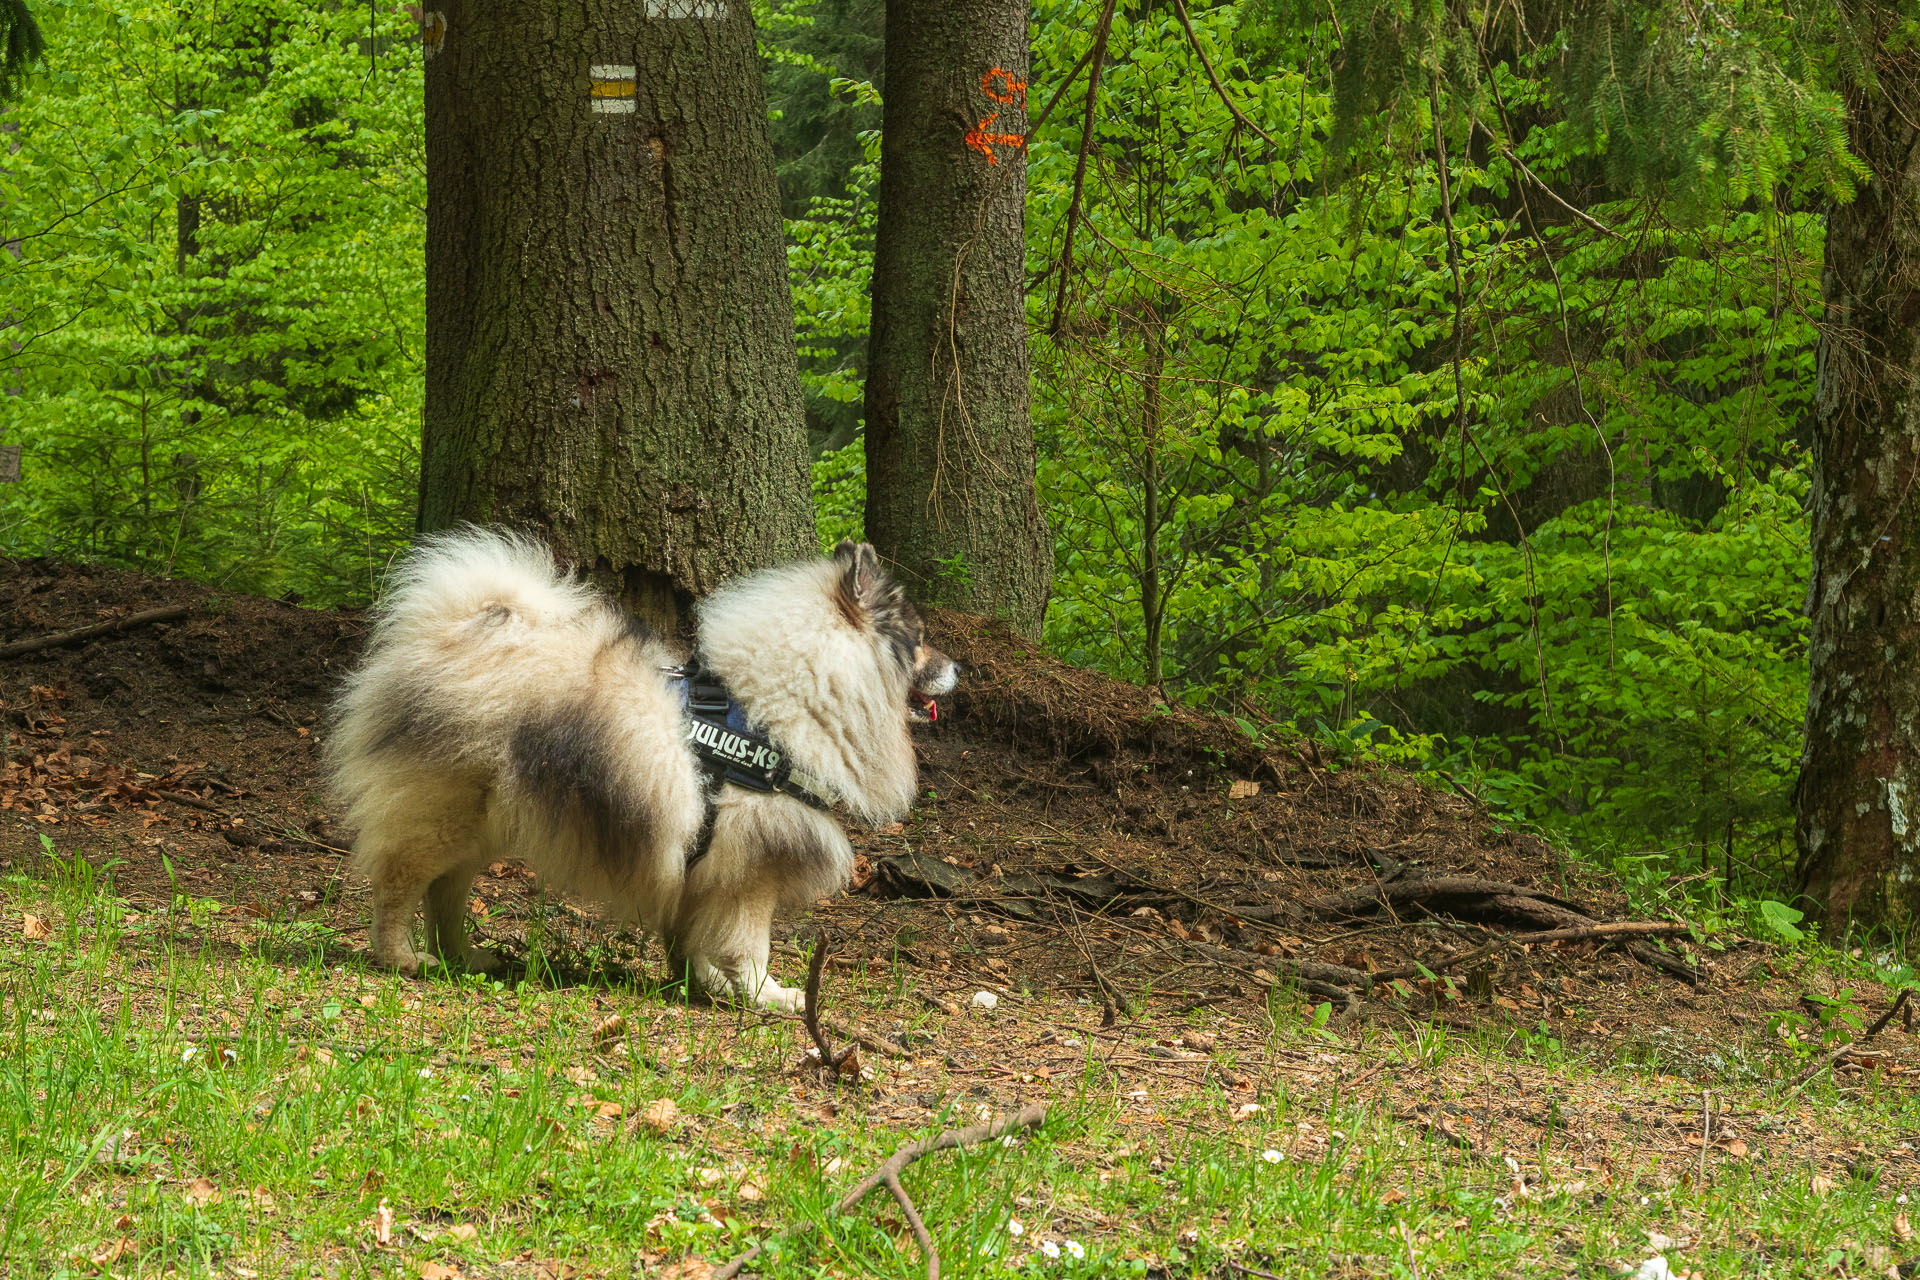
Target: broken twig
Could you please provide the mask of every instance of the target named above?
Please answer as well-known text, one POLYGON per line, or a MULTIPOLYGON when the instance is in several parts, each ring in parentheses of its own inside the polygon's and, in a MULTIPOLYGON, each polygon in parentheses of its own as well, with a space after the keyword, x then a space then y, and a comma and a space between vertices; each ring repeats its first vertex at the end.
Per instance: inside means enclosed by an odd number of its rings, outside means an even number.
POLYGON ((831 1072, 837 1082, 842 1068, 857 1051, 857 1043, 837 1058, 833 1054, 820 1021, 818 1002, 820 983, 830 947, 830 934, 824 929, 817 933, 804 991, 803 1023, 817 1047, 822 1067, 831 1072))
MULTIPOLYGON (((1039 1128, 1048 1114, 1045 1104, 1033 1103, 1012 1115, 999 1117, 981 1124, 945 1131, 938 1136, 901 1146, 880 1168, 852 1188, 835 1206, 834 1215, 847 1214, 875 1189, 885 1185, 901 1208, 925 1256, 929 1280, 938 1280, 940 1272, 938 1251, 899 1177, 904 1168, 931 1153, 989 1142, 1013 1130, 1039 1128)), ((756 1245, 711 1274, 708 1280, 730 1280, 762 1253, 765 1244, 756 1245)), ((790 1224, 775 1234, 782 1235, 792 1229, 790 1224)))

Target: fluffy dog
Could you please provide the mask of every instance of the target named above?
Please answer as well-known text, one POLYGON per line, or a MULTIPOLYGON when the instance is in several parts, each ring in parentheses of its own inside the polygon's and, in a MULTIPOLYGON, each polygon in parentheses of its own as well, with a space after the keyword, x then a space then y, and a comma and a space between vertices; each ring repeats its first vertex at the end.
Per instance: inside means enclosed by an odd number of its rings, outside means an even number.
MULTIPOLYGON (((523 858, 550 885, 648 925, 667 939, 671 967, 709 995, 735 994, 766 1008, 799 1009, 802 995, 768 975, 772 914, 841 890, 852 866, 847 837, 829 813, 791 794, 722 784, 693 751, 674 651, 588 588, 563 576, 543 546, 512 534, 471 529, 426 539, 396 570, 363 661, 339 697, 329 748, 330 776, 348 825, 357 832, 354 866, 373 882, 371 953, 379 963, 416 975, 426 962, 410 938, 414 910, 425 900, 427 956, 483 971, 498 961, 467 940, 467 900, 476 871, 499 858, 523 858)), ((955 663, 926 644, 921 618, 867 544, 842 543, 833 554, 739 577, 697 609, 697 660, 816 795, 872 825, 901 818, 916 793, 916 762, 908 731, 955 682, 955 663)))

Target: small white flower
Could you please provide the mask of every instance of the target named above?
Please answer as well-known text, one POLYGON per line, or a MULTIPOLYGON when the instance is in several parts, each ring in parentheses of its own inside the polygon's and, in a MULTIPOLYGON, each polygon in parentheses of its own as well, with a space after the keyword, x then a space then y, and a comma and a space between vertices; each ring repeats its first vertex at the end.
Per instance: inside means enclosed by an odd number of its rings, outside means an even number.
POLYGON ((1272 1164, 1277 1164, 1282 1162, 1284 1158, 1283 1153, 1276 1149, 1267 1149, 1262 1152, 1261 1158, 1267 1163, 1272 1164))
POLYGON ((1051 1240, 1042 1241, 1040 1248, 1042 1253, 1050 1259, 1057 1259, 1060 1255, 1061 1250, 1058 1244, 1051 1240))
POLYGON ((1014 1237, 1018 1237, 1024 1234, 1025 1228, 1023 1224, 1017 1219, 1010 1219, 1008 1226, 1009 1233, 1014 1237))
POLYGON ((1067 1253, 1077 1260, 1083 1260, 1085 1256, 1085 1249, 1078 1241, 1068 1240, 1065 1246, 1067 1253))
POLYGON ((198 1050, 196 1045, 189 1043, 183 1047, 181 1054, 181 1061, 185 1062, 190 1060, 198 1050))
POLYGON ((421 1067, 417 1073, 420 1079, 426 1079, 431 1078, 433 1070, 429 1067, 421 1067))
POLYGON ((1895 1203, 1897 1204, 1904 1205, 1908 1203, 1908 1198, 1905 1193, 1901 1193, 1896 1198, 1895 1203))

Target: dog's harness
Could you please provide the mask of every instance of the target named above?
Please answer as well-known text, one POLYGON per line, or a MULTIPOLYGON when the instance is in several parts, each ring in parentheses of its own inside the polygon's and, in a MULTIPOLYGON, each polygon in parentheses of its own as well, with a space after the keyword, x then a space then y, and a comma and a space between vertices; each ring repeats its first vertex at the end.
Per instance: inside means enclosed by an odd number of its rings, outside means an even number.
POLYGON ((831 790, 793 764, 789 754, 751 724, 744 710, 723 683, 696 659, 684 666, 661 668, 679 696, 688 724, 687 740, 705 776, 703 822, 685 866, 689 871, 710 852, 717 815, 717 800, 721 787, 729 784, 764 793, 775 792, 788 795, 824 812, 831 808, 831 802, 820 793, 831 790))

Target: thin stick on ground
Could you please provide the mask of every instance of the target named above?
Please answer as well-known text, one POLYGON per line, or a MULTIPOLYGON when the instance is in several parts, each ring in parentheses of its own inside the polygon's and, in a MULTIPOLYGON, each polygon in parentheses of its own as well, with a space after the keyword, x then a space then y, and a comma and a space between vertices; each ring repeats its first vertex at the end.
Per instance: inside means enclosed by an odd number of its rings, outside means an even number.
POLYGON ((189 606, 177 605, 143 611, 120 619, 91 625, 64 632, 16 641, 0 646, 0 658, 13 657, 80 642, 139 626, 178 620, 188 615, 189 606))
POLYGON ((1702 1142, 1696 1186, 1703 1189, 1706 1185, 1708 1158, 1711 1149, 1712 1135, 1712 1116, 1710 1091, 1702 1090, 1702 1142))
MULTIPOLYGON (((1047 1116, 1046 1104, 1034 1103, 1013 1114, 972 1126, 945 1131, 937 1136, 901 1146, 880 1168, 852 1188, 834 1207, 835 1216, 848 1213, 877 1187, 885 1186, 900 1206, 926 1258, 928 1280, 939 1280, 939 1254, 914 1204, 900 1181, 900 1173, 909 1165, 932 1153, 989 1142, 1013 1130, 1038 1128, 1047 1116)), ((762 1253, 765 1244, 754 1246, 711 1274, 708 1280, 730 1280, 762 1253)), ((793 1230, 793 1223, 776 1233, 776 1237, 793 1230)))
POLYGON ((819 1014, 819 989, 831 941, 829 933, 824 929, 817 933, 804 991, 802 1021, 817 1047, 822 1067, 828 1070, 838 1079, 841 1069, 857 1050, 857 1043, 837 1057, 833 1054, 821 1024, 819 1014))

